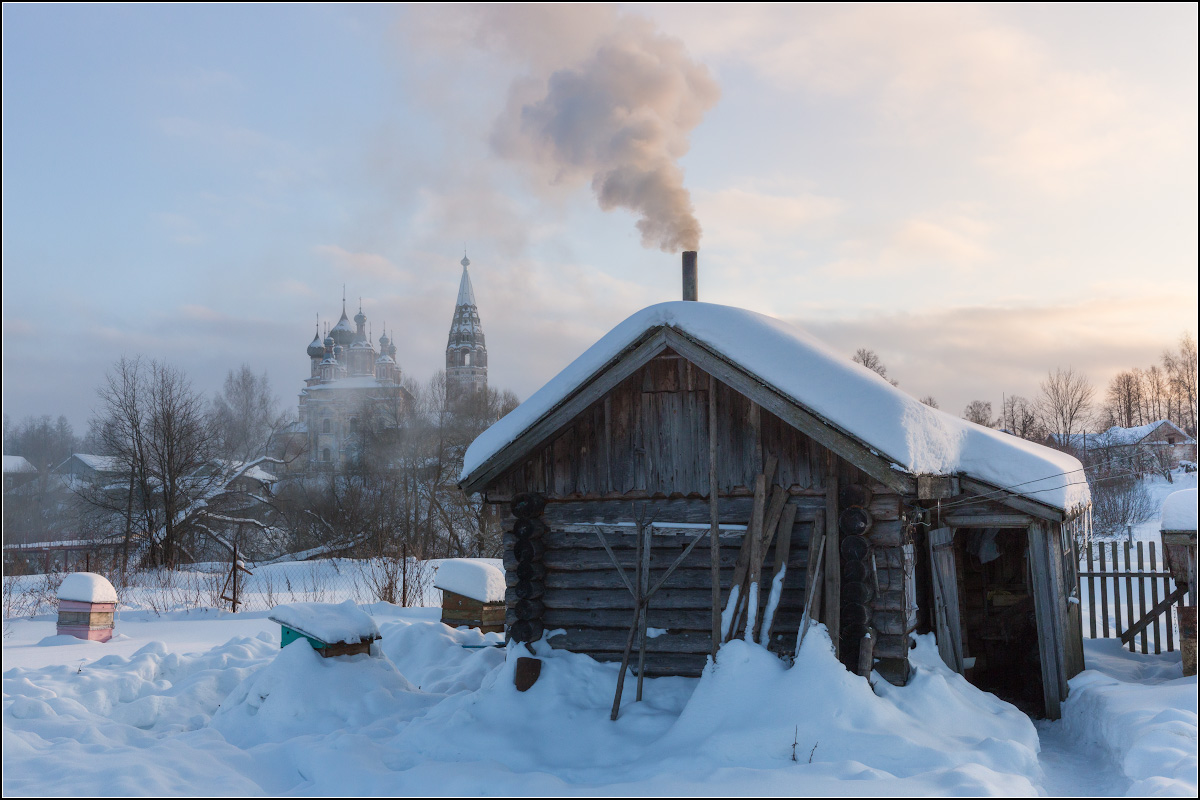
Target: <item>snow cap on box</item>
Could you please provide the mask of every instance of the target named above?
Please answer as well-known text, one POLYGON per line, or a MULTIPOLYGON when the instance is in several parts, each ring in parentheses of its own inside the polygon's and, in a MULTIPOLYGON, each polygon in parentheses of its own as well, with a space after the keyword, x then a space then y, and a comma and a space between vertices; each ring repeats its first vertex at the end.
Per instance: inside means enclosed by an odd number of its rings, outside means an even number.
POLYGON ((1160 530, 1165 531, 1190 531, 1195 532, 1197 528, 1197 510, 1198 492, 1196 488, 1173 492, 1167 497, 1162 506, 1160 530))
POLYGON ((354 644, 381 638, 380 631, 372 618, 358 607, 354 601, 348 600, 340 604, 308 602, 279 605, 270 610, 269 619, 328 644, 343 642, 354 644))
POLYGON ((58 592, 58 598, 62 600, 92 603, 116 603, 118 599, 115 589, 107 579, 98 574, 87 572, 69 574, 63 581, 58 592))
POLYGON ((438 567, 434 583, 435 588, 452 592, 485 603, 504 602, 506 586, 504 572, 492 565, 476 559, 449 559, 441 563, 438 567))

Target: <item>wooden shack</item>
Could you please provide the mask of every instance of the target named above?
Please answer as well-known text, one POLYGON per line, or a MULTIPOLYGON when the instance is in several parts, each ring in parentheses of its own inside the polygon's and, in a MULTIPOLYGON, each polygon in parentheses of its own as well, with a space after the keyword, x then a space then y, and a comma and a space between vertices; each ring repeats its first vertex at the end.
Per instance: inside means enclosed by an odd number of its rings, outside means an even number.
POLYGON ((912 632, 936 630, 943 659, 973 682, 1055 719, 1069 678, 1084 668, 1074 545, 1087 526, 1088 493, 1077 459, 958 419, 928 407, 794 327, 752 312, 694 301, 651 305, 619 325, 507 417, 477 438, 466 455, 460 487, 506 509, 505 559, 508 636, 519 641, 548 637, 551 646, 620 661, 638 640, 642 675, 699 675, 718 640, 741 635, 790 658, 807 610, 827 625, 842 662, 855 671, 875 670, 893 683, 907 682, 912 632))

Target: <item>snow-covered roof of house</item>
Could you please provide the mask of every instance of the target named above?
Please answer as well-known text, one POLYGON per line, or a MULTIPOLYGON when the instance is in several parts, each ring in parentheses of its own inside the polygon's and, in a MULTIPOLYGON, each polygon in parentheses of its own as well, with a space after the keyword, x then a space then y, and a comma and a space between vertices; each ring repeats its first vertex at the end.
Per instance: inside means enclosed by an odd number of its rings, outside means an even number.
MULTIPOLYGON (((123 471, 119 457, 79 453, 75 453, 64 462, 64 464, 72 458, 77 459, 91 469, 97 472, 111 472, 113 473, 123 471)), ((56 470, 63 466, 59 465, 56 470)))
POLYGON ((483 560, 471 559, 447 559, 438 565, 434 583, 435 588, 455 593, 485 603, 504 602, 506 586, 504 572, 496 566, 483 560))
POLYGON ((37 469, 24 457, 16 455, 3 455, 3 474, 28 473, 36 473, 37 469))
POLYGON ((118 597, 114 587, 107 579, 98 574, 87 572, 79 572, 66 576, 59 588, 58 595, 59 600, 95 603, 117 603, 118 597))
POLYGON ((1198 494, 1197 489, 1194 488, 1175 492, 1169 495, 1163 503, 1161 514, 1160 531, 1188 531, 1195 532, 1197 528, 1197 510, 1198 494))
POLYGON ((375 621, 350 599, 340 604, 326 603, 297 603, 274 606, 269 615, 269 619, 328 644, 343 642, 356 643, 382 638, 375 621))
MULTIPOLYGON (((249 478, 265 483, 272 483, 278 480, 276 476, 256 464, 248 468, 243 474, 243 476, 249 478)), ((223 469, 233 473, 242 468, 244 462, 235 460, 223 459, 214 459, 223 469)))
POLYGON ((1161 419, 1141 426, 1127 427, 1114 426, 1103 432, 1097 433, 1073 434, 1069 437, 1059 434, 1052 434, 1051 438, 1059 444, 1068 443, 1078 449, 1100 449, 1110 447, 1130 446, 1141 442, 1161 427, 1165 425, 1175 431, 1182 439, 1181 443, 1191 443, 1195 440, 1169 419, 1161 419))
POLYGON ((649 306, 624 320, 517 408, 477 437, 466 452, 460 483, 610 367, 630 348, 659 328, 670 329, 736 367, 818 417, 826 425, 845 434, 891 462, 892 468, 913 475, 965 475, 1066 511, 1089 504, 1090 496, 1081 463, 1073 456, 972 423, 924 405, 872 371, 849 360, 809 334, 782 321, 747 310, 707 303, 675 301, 649 306))

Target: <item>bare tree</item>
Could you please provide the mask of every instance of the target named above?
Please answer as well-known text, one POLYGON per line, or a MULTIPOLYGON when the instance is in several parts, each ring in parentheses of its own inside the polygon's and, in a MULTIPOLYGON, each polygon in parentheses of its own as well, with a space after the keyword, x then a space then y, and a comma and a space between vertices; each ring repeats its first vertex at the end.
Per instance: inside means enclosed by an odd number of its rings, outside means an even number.
POLYGON ((1193 437, 1197 435, 1197 347, 1195 339, 1186 331, 1180 338, 1177 350, 1165 350, 1162 357, 1163 366, 1167 374, 1170 391, 1168 416, 1193 437))
POLYGON ((1156 365, 1152 365, 1143 372, 1144 383, 1143 402, 1143 413, 1147 421, 1156 421, 1166 418, 1166 405, 1170 390, 1168 379, 1163 369, 1156 365))
POLYGON ((1032 440, 1041 440, 1045 439, 1045 433, 1040 424, 1035 406, 1027 399, 1018 395, 1009 395, 1004 400, 1001 421, 1002 427, 1010 433, 1023 439, 1032 440))
POLYGON ((992 416, 992 408, 990 402, 978 400, 973 400, 964 410, 963 418, 969 421, 984 427, 993 427, 996 423, 992 416))
POLYGON ((122 357, 108 373, 98 393, 101 402, 91 425, 108 458, 96 481, 78 486, 79 496, 88 504, 93 524, 110 537, 121 537, 124 564, 174 566, 193 555, 196 547, 210 540, 229 550, 233 545, 221 530, 249 526, 270 531, 275 527, 259 515, 243 513, 251 506, 265 502, 264 492, 254 470, 261 464, 276 461, 265 456, 244 463, 220 459, 215 456, 214 437, 202 396, 181 371, 160 362, 122 357))
POLYGON ((920 397, 920 402, 934 409, 941 408, 935 398, 931 395, 927 395, 921 398, 920 397))
POLYGON ((267 374, 255 375, 248 365, 244 364, 237 371, 229 370, 222 389, 214 397, 208 414, 215 437, 215 451, 224 458, 240 461, 246 461, 266 453, 273 436, 284 425, 284 415, 280 413, 278 397, 271 390, 267 374))
POLYGON ((1041 392, 1037 402, 1037 408, 1040 422, 1048 434, 1054 436, 1059 445, 1065 447, 1071 446, 1074 436, 1085 433, 1091 415, 1094 390, 1086 376, 1069 368, 1058 368, 1041 383, 1041 392))
POLYGON ((1113 425, 1129 428, 1144 424, 1143 413, 1143 381, 1142 372, 1136 368, 1118 373, 1110 382, 1107 392, 1107 405, 1105 410, 1113 425))
POLYGON ((886 368, 878 355, 872 350, 865 348, 859 348, 851 359, 855 362, 862 365, 870 369, 889 381, 894 386, 899 386, 898 381, 888 377, 886 368))

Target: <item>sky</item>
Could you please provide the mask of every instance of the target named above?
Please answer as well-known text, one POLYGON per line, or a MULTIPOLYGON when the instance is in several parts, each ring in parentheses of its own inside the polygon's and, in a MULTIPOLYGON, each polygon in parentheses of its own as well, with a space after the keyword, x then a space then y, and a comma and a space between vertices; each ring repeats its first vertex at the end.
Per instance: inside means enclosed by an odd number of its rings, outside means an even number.
POLYGON ((82 434, 106 370, 122 355, 140 354, 174 364, 207 393, 242 363, 267 374, 285 406, 294 409, 316 323, 338 320, 344 284, 351 315, 360 301, 376 339, 386 323, 404 373, 424 382, 441 366, 465 248, 489 350, 490 383, 525 398, 623 318, 648 304, 680 298, 679 248, 699 237, 700 299, 748 308, 795 323, 851 356, 859 346, 876 350, 902 389, 958 414, 971 400, 1035 394, 1047 371, 1071 365, 1102 388, 1117 371, 1152 363, 1197 321, 1197 7, 1106 5, 630 5, 626 6, 12 5, 3 6, 3 408, 9 417, 63 413, 82 434))

